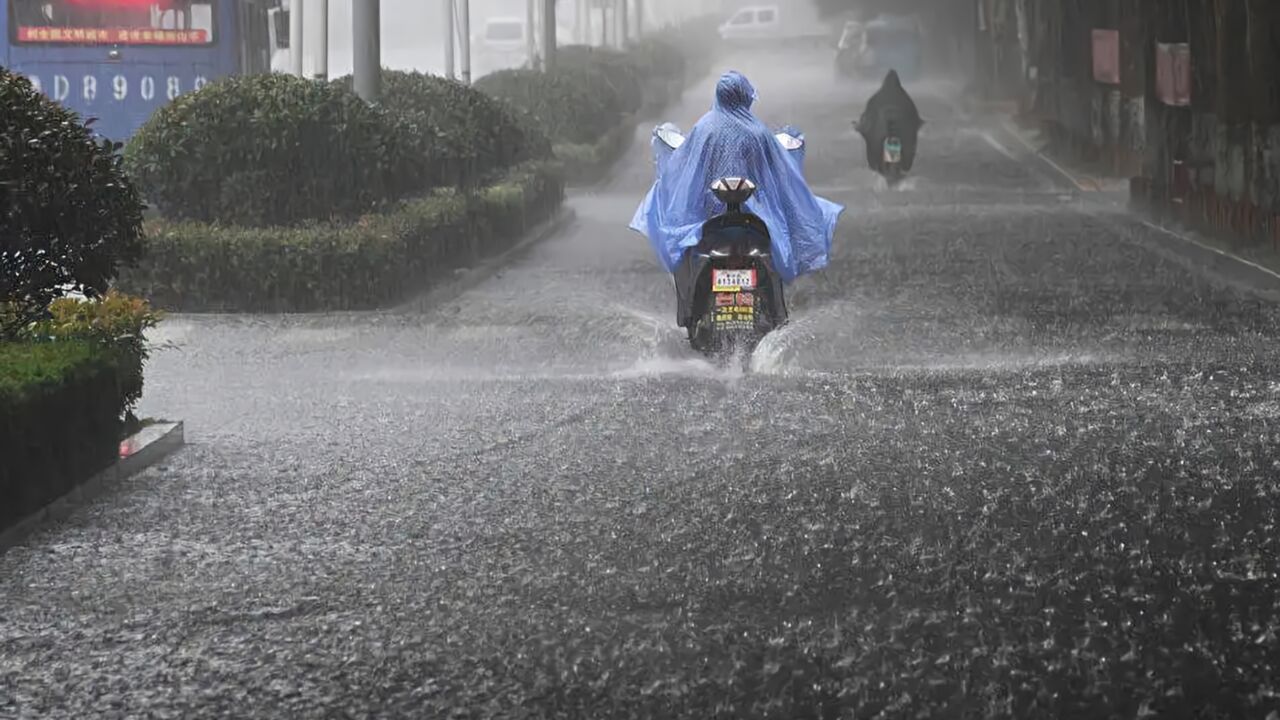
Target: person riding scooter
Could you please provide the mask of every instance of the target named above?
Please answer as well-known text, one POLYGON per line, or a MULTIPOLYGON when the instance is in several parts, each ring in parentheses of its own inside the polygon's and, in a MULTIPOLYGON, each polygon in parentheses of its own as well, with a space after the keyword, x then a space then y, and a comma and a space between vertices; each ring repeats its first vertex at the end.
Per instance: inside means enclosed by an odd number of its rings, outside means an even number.
POLYGON ((835 227, 844 207, 812 194, 796 160, 790 157, 774 135, 751 111, 757 92, 744 75, 731 71, 722 76, 716 86, 714 108, 700 119, 686 139, 657 170, 656 180, 634 215, 630 227, 647 236, 661 263, 675 278, 678 303, 677 323, 682 327, 692 328, 693 285, 698 273, 690 265, 690 249, 699 245, 703 224, 726 208, 711 192, 711 185, 720 178, 748 178, 758 189, 745 204, 745 210, 760 217, 769 229, 773 264, 783 284, 803 275, 826 267, 835 227))
POLYGON ((868 102, 862 116, 855 124, 866 144, 867 162, 871 169, 881 174, 885 172, 883 150, 886 139, 892 136, 901 140, 901 158, 900 167, 903 172, 909 172, 913 166, 917 145, 918 133, 924 122, 921 118, 915 104, 902 85, 897 72, 890 69, 880 88, 868 102))

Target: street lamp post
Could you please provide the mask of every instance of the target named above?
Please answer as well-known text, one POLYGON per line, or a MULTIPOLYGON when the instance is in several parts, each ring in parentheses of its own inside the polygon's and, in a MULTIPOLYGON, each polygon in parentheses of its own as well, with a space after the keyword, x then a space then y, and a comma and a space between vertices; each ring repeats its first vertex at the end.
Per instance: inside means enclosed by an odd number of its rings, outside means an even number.
POLYGON ((539 42, 537 26, 538 4, 540 0, 526 0, 526 28, 527 64, 529 68, 534 70, 539 69, 539 59, 538 46, 539 42))
POLYGON ((289 14, 289 30, 290 74, 300 78, 304 76, 303 61, 304 30, 303 19, 303 0, 291 0, 289 14))
POLYGON ((379 100, 381 87, 380 40, 380 0, 355 0, 352 4, 353 50, 353 79, 356 93, 367 102, 375 103, 379 100))
POLYGON ((458 32, 461 49, 460 53, 461 71, 461 82, 469 86, 472 82, 471 32, 470 27, 470 13, 469 0, 461 0, 461 10, 459 14, 461 22, 458 32))
POLYGON ((629 5, 628 0, 618 0, 616 13, 618 22, 617 35, 617 46, 619 50, 624 50, 628 44, 629 38, 629 5))
POLYGON ((543 70, 550 71, 554 69, 556 59, 557 37, 556 0, 543 0, 542 26, 543 34, 543 70))
POLYGON ((444 43, 445 51, 445 76, 452 80, 457 80, 455 64, 455 40, 456 36, 454 0, 443 0, 445 15, 444 23, 445 29, 444 43))
POLYGON ((317 47, 313 56, 315 65, 314 76, 320 80, 328 80, 328 43, 329 21, 329 0, 314 0, 319 17, 319 28, 317 38, 317 47))

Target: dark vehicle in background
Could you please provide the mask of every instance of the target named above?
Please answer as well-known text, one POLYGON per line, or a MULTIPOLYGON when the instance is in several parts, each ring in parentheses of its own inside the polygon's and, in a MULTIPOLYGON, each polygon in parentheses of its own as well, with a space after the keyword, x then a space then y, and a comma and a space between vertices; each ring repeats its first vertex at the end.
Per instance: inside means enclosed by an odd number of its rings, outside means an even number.
POLYGON ((919 78, 922 70, 923 46, 923 29, 917 17, 900 15, 882 15, 865 25, 865 49, 861 68, 865 77, 880 77, 890 70, 896 70, 904 81, 909 82, 919 78))
POLYGON ((865 79, 882 77, 889 70, 897 70, 904 81, 919 79, 922 69, 924 48, 923 29, 917 17, 900 15, 881 15, 868 22, 850 21, 846 23, 836 50, 836 65, 838 72, 844 76, 865 79))
POLYGON ((862 66, 865 61, 866 41, 864 24, 854 19, 845 23, 836 47, 836 68, 839 73, 847 77, 859 77, 862 73, 862 66))

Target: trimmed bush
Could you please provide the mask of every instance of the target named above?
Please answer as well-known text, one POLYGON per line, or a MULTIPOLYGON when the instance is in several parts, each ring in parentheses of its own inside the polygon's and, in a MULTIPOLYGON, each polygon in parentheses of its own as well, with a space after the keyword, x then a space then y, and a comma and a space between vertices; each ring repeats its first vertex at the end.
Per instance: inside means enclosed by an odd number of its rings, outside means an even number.
POLYGON ((287 225, 309 220, 356 216, 386 201, 424 191, 431 183, 400 127, 390 116, 337 85, 279 74, 229 77, 182 96, 158 110, 126 146, 126 163, 145 195, 166 217, 249 226, 287 225))
MULTIPOLYGON (((423 171, 438 186, 475 187, 499 176, 507 169, 524 162, 549 159, 551 150, 550 143, 538 123, 516 108, 484 93, 447 78, 419 73, 383 69, 382 75, 383 93, 380 106, 398 122, 404 135, 415 148, 415 158, 426 164, 423 171)), ((333 81, 347 88, 352 88, 351 75, 333 81)))
POLYGON ((426 289, 443 274, 510 245, 527 229, 552 216, 563 200, 563 182, 552 167, 529 163, 514 169, 503 182, 474 194, 442 189, 423 199, 409 201, 384 212, 367 215, 352 223, 312 223, 298 227, 228 228, 203 223, 158 221, 148 226, 146 259, 138 268, 121 276, 120 287, 165 308, 188 311, 290 312, 369 309, 397 302, 426 289))
POLYGON ((99 344, 87 340, 44 343, 0 343, 0 446, 5 449, 4 463, 0 463, 0 528, 8 526, 53 501, 116 460, 122 426, 121 410, 124 404, 119 362, 99 344))
POLYGON ((564 171, 564 175, 568 184, 578 186, 594 183, 602 179, 612 165, 620 159, 631 145, 635 128, 630 123, 615 127, 594 144, 562 144, 554 147, 555 154, 564 171))
POLYGON ((0 67, 0 209, 0 303, 7 306, 0 314, 0 339, 13 338, 32 322, 42 316, 53 299, 72 289, 92 297, 105 291, 120 264, 135 261, 142 249, 141 230, 143 206, 132 184, 123 172, 113 144, 96 140, 77 116, 33 89, 28 80, 0 67))
POLYGON ((639 40, 628 49, 628 54, 634 67, 641 77, 683 81, 686 77, 688 68, 685 52, 676 45, 666 40, 661 36, 648 36, 639 40))
POLYGON ((475 83, 477 88, 493 96, 509 102, 538 119, 553 142, 583 144, 594 143, 619 124, 623 118, 622 100, 603 73, 582 69, 568 68, 549 73, 527 69, 505 70, 485 76, 475 83))
POLYGON ((114 357, 120 370, 121 393, 124 404, 124 414, 128 416, 143 394, 143 367, 150 353, 144 335, 146 331, 157 326, 161 318, 145 300, 110 290, 99 300, 83 300, 72 298, 61 298, 53 302, 49 309, 49 318, 36 324, 25 333, 34 342, 49 342, 82 341, 96 343, 114 357))
MULTIPOLYGON (((647 68, 641 68, 632 52, 623 53, 613 49, 578 45, 557 48, 557 71, 574 74, 583 73, 599 76, 609 89, 608 95, 617 99, 616 111, 620 114, 634 114, 643 107, 645 99, 645 87, 644 80, 648 77, 647 68)), ((595 80, 593 86, 600 82, 595 80)))

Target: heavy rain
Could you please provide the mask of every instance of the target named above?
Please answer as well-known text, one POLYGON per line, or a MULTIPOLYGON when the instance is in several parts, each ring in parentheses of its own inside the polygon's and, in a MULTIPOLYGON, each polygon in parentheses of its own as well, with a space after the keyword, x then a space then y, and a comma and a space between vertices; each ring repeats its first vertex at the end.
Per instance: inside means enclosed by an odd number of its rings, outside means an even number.
MULTIPOLYGON (((133 213, 112 183, 93 201, 61 202, 23 177, 73 189, 99 181, 60 163, 88 134, 60 145, 0 117, 0 718, 1280 718, 1280 264, 1273 255, 1280 21, 1269 3, 1216 17, 1220 28, 1271 43, 1232 75, 1191 17, 1213 22, 1213 3, 1179 0, 1180 21, 1152 0, 554 2, 560 48, 526 42, 503 55, 485 44, 485 27, 533 17, 542 31, 548 9, 515 1, 381 2, 377 102, 367 103, 351 2, 307 2, 291 44, 287 3, 223 2, 274 25, 256 75, 243 67, 135 113, 137 106, 104 104, 124 66, 150 46, 113 45, 123 56, 96 81, 96 105, 74 105, 94 70, 80 42, 43 47, 36 32, 70 24, 58 7, 149 5, 153 23, 176 4, 135 0, 6 1, 0 103, 14 116, 60 102, 107 128, 130 128, 94 167, 117 167, 147 211, 112 225, 76 213, 133 213), (669 121, 690 135, 729 70, 741 72, 759 93, 752 110, 769 129, 801 132, 805 153, 798 171, 815 195, 843 206, 828 261, 785 286, 787 321, 729 354, 705 351, 677 321, 676 283, 645 237, 627 227, 655 181, 656 126, 669 121), (521 149, 462 180, 404 181, 419 167, 377 155, 390 146, 473 168, 498 152, 428 108, 387 123, 430 142, 366 146, 392 169, 386 180, 333 138, 405 108, 417 72, 474 76, 521 149), (654 41, 684 66, 660 102, 625 98, 599 134, 561 127, 542 113, 583 96, 520 73, 555 75, 556 83, 594 83, 585 75, 654 41), (106 412, 112 431, 105 458, 57 460, 82 451, 102 414, 101 391, 58 381, 51 347, 130 348, 144 379, 106 412), (907 170, 860 122, 890 69, 899 72, 922 121, 907 170), (109 273, 76 257, 32 291, 41 238, 93 234, 119 244, 109 273), (183 442, 134 467, 117 443, 146 427, 179 428, 183 442), (277 194, 280 181, 325 167, 318 147, 342 156, 351 176, 277 194), (224 123, 161 149, 180 125, 224 123), (1243 109, 1215 105, 1229 92, 1267 97, 1243 109), (597 141, 610 155, 587 169, 573 160, 597 141), (315 192, 325 213, 285 217, 315 192), (258 133, 284 139, 237 160, 258 133), (468 11, 469 38, 440 29, 468 11), (1228 116, 1256 140, 1226 139, 1228 116), (327 57, 279 54, 318 43, 327 57)), ((234 42, 220 2, 208 37, 234 42)), ((605 100, 588 94, 582 124, 605 100)))

